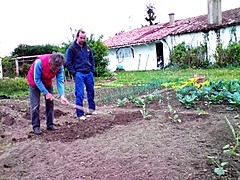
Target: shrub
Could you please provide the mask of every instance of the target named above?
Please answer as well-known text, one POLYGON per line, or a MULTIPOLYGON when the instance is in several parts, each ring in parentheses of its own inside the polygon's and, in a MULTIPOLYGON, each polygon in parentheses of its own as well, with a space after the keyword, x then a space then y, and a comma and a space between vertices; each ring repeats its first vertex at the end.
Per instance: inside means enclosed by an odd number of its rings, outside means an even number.
POLYGON ((27 96, 29 92, 29 87, 26 79, 24 78, 6 78, 4 79, 0 79, 0 95, 5 95, 11 97, 18 97, 27 96))

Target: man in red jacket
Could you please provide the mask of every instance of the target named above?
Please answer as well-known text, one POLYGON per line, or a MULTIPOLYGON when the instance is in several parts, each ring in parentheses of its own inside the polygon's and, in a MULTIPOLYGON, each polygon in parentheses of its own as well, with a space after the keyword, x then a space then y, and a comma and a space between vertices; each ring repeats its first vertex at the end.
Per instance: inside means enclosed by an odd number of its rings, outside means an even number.
POLYGON ((40 100, 40 94, 42 93, 45 97, 46 122, 47 130, 58 130, 58 128, 53 122, 54 118, 53 87, 52 82, 54 77, 56 77, 56 81, 57 89, 61 99, 61 103, 65 105, 69 104, 68 100, 64 96, 64 69, 63 65, 65 62, 64 56, 60 53, 54 53, 52 54, 47 54, 38 56, 38 57, 31 66, 28 72, 27 79, 29 84, 30 92, 30 111, 32 123, 32 127, 35 134, 39 135, 43 133, 40 128, 40 118, 39 114, 40 100))

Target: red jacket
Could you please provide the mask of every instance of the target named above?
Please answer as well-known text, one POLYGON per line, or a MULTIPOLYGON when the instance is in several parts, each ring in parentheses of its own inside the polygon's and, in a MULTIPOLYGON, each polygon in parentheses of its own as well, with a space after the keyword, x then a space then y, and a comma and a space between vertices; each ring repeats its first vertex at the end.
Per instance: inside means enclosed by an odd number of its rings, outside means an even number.
MULTIPOLYGON (((59 71, 52 72, 50 69, 50 58, 51 54, 44 54, 46 55, 41 55, 36 59, 40 59, 42 64, 42 68, 41 77, 42 82, 45 87, 48 87, 53 84, 52 83, 53 78, 55 77, 58 72, 59 71)), ((28 84, 36 88, 37 86, 34 81, 34 73, 35 61, 31 66, 28 72, 27 78, 28 84)))

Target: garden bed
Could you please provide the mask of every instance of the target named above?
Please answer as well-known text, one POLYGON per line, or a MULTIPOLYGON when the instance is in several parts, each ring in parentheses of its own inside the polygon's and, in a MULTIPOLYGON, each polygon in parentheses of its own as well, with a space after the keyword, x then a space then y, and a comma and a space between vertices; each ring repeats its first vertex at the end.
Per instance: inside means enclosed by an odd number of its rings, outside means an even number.
MULTIPOLYGON (((234 118, 239 114, 235 111, 227 111, 225 105, 217 105, 205 106, 204 103, 195 105, 207 113, 201 114, 195 109, 187 109, 180 103, 176 97, 175 91, 161 89, 162 99, 152 101, 145 106, 150 116, 147 118, 143 118, 142 109, 134 104, 129 102, 119 108, 116 103, 107 104, 99 103, 97 107, 98 115, 92 116, 85 121, 80 121, 76 118, 75 111, 72 107, 65 107, 56 102, 55 105, 55 122, 59 128, 57 132, 45 131, 44 106, 41 106, 41 127, 44 133, 40 136, 34 135, 32 131, 29 110, 29 100, 25 98, 17 99, 5 99, 0 101, 0 141, 1 145, 0 152, 0 175, 1 179, 107 179, 132 179, 130 180, 162 179, 238 179, 240 168, 239 158, 226 156, 222 151, 223 146, 232 142, 231 134, 229 132, 223 118, 227 117, 233 125, 239 120, 234 118), (218 176, 214 171, 217 165, 211 164, 207 156, 215 156, 224 161, 230 162, 225 167, 228 172, 223 176, 218 176), (168 105, 171 104, 171 112, 168 105)), ((74 99, 73 93, 66 95, 72 103, 74 99)), ((101 95, 101 91, 97 90, 96 95, 96 99, 101 95)))

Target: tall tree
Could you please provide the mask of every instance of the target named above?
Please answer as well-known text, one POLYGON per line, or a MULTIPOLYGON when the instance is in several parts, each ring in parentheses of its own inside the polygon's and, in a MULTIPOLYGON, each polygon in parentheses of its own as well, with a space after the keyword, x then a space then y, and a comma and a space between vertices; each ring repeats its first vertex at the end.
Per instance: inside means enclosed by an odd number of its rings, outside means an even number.
POLYGON ((153 22, 156 18, 154 11, 155 9, 154 5, 150 4, 145 7, 147 7, 146 12, 147 10, 148 17, 145 18, 145 20, 149 22, 151 27, 152 24, 153 26, 153 22))

